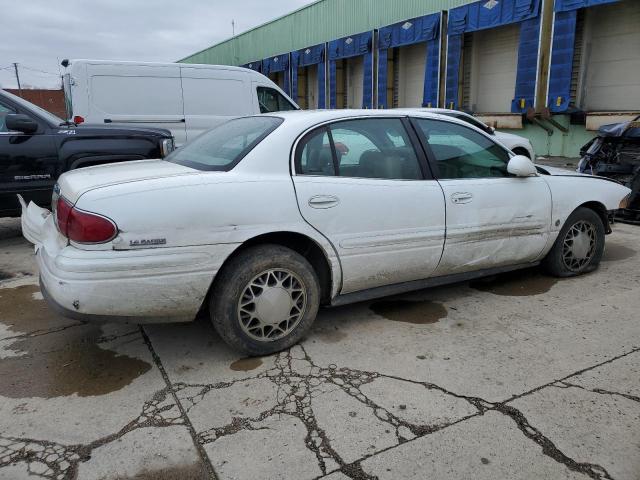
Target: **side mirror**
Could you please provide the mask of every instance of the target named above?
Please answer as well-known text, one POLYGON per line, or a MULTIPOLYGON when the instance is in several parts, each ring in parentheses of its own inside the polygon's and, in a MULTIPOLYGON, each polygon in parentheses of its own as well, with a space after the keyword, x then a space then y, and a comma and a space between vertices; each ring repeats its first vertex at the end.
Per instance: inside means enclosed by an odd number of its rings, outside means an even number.
POLYGON ((492 135, 496 134, 495 133, 495 128, 491 126, 488 126, 487 129, 488 133, 490 133, 492 135))
POLYGON ((528 177, 537 175, 537 170, 535 166, 528 157, 521 155, 515 155, 510 159, 508 163, 507 168, 507 172, 518 177, 528 177))
POLYGON ((26 134, 30 134, 35 133, 38 129, 38 123, 33 120, 32 118, 27 115, 23 114, 8 114, 5 119, 6 123, 6 127, 8 131, 16 131, 21 132, 26 134))

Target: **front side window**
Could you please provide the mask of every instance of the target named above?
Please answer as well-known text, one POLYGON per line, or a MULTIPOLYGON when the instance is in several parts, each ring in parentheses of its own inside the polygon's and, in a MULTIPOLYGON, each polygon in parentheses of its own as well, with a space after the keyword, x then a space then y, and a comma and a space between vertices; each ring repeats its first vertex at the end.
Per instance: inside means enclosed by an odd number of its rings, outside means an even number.
POLYGON ((428 119, 414 119, 423 134, 435 158, 440 178, 445 179, 481 178, 496 177, 508 177, 507 166, 510 156, 506 150, 485 136, 471 129, 461 125, 444 121, 428 119))
POLYGON ((298 174, 316 175, 401 180, 414 180, 423 178, 418 159, 407 133, 400 119, 359 119, 337 122, 315 131, 304 138, 298 148, 296 169, 298 174))
POLYGON ((201 170, 217 170, 226 171, 232 168, 257 145, 272 132, 283 122, 282 118, 255 116, 235 119, 222 124, 201 135, 191 142, 176 150, 164 160, 201 170))
POLYGON ((15 111, 9 107, 5 105, 0 103, 0 132, 7 132, 8 130, 6 126, 6 117, 8 114, 15 113, 15 111))
POLYGON ((295 110, 297 108, 275 89, 266 87, 257 87, 257 93, 261 113, 267 113, 281 111, 295 110))

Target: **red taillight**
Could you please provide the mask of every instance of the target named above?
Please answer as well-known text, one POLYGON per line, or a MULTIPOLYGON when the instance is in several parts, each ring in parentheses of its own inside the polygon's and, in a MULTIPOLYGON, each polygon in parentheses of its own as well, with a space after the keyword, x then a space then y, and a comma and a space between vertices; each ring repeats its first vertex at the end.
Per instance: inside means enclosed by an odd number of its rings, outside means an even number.
POLYGON ((79 210, 75 208, 63 197, 59 197, 56 208, 56 216, 58 228, 61 233, 72 241, 80 243, 104 243, 113 239, 117 233, 117 227, 111 220, 96 214, 79 210))
POLYGON ((78 125, 84 122, 85 120, 82 116, 76 115, 73 118, 73 122, 77 125, 78 125))
POLYGON ((68 236, 67 232, 68 226, 68 219, 73 207, 67 200, 60 196, 57 201, 56 206, 55 204, 56 222, 59 230, 64 236, 68 236))

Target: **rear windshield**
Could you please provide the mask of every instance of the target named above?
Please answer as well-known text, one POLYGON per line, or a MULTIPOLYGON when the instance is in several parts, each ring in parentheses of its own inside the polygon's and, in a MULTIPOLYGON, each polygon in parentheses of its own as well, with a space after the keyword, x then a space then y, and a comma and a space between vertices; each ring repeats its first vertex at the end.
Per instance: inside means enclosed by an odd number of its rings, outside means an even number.
POLYGON ((255 116, 235 119, 227 122, 201 135, 194 140, 179 148, 165 158, 165 160, 182 165, 200 170, 215 171, 226 171, 232 168, 257 145, 282 123, 284 119, 268 116, 255 116))

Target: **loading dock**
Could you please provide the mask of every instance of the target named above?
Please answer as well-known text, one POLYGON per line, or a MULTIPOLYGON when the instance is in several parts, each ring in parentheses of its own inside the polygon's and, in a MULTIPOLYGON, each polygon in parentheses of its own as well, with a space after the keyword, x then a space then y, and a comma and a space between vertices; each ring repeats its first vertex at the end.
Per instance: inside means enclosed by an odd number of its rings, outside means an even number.
MULTIPOLYGON (((556 0, 548 98, 550 111, 557 113, 579 110, 588 112, 626 112, 640 110, 640 28, 640 2, 633 0, 556 0)), ((611 122, 620 121, 611 117, 611 122)))
POLYGON ((440 47, 440 13, 403 21, 380 29, 378 35, 377 108, 404 107, 436 107, 438 103, 438 90, 440 57, 439 53, 440 47))
POLYGON ((262 73, 270 79, 289 95, 291 93, 290 88, 290 57, 288 53, 275 56, 262 61, 262 73))
POLYGON ((248 68, 257 72, 262 73, 262 61, 258 60, 241 65, 241 67, 248 68))
POLYGON ((360 34, 350 36, 329 42, 328 50, 329 68, 329 86, 330 108, 373 108, 373 32, 365 32, 360 34))
POLYGON ((534 107, 538 64, 538 53, 540 22, 539 12, 541 0, 504 0, 500 2, 494 0, 482 1, 449 10, 446 82, 446 107, 484 113, 522 113, 534 107))
POLYGON ((291 52, 292 77, 291 78, 291 95, 301 108, 306 109, 320 109, 325 108, 326 104, 326 44, 320 44, 312 47, 291 52))

